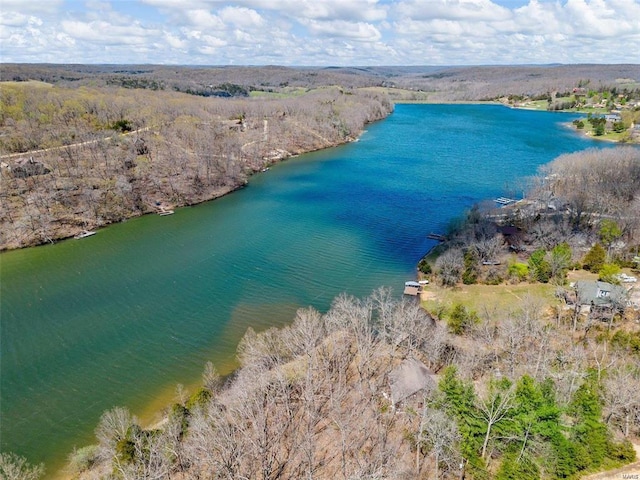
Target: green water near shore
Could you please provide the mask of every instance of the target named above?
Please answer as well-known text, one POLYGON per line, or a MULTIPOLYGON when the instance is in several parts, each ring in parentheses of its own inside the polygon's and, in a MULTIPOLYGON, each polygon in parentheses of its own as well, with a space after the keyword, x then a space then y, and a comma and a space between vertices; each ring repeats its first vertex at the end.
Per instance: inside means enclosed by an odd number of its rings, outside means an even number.
POLYGON ((404 280, 414 279, 417 260, 436 243, 425 237, 430 232, 443 232, 450 220, 478 201, 521 192, 517 181, 560 154, 594 146, 594 142, 575 136, 560 124, 575 117, 541 112, 516 111, 500 107, 471 105, 399 105, 391 117, 372 126, 359 142, 293 159, 252 178, 248 187, 213 202, 178 210, 171 217, 147 216, 101 230, 93 237, 0 254, 0 370, 0 447, 28 457, 31 462, 46 462, 49 473, 56 472, 72 449, 93 442, 93 430, 104 410, 121 404, 138 415, 169 400, 174 385, 196 383, 206 361, 210 360, 224 373, 233 368, 236 343, 249 326, 259 329, 291 322, 297 308, 310 305, 325 311, 334 297, 343 292, 363 297, 379 286, 391 286, 399 293, 404 280))

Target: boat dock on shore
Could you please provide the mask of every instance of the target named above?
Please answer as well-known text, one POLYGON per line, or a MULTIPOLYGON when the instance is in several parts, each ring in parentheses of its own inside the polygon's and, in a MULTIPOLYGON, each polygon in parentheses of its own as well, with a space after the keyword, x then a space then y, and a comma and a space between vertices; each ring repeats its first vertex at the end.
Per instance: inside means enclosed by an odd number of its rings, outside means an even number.
POLYGON ((501 206, 506 206, 515 203, 516 201, 517 200, 505 197, 499 197, 494 200, 497 204, 501 206))
POLYGON ((79 233, 74 236, 74 239, 80 239, 88 237, 96 234, 96 231, 83 230, 83 231, 79 233))
POLYGON ((427 236, 428 239, 435 240, 442 242, 446 241, 446 237, 444 235, 433 233, 429 233, 427 236))

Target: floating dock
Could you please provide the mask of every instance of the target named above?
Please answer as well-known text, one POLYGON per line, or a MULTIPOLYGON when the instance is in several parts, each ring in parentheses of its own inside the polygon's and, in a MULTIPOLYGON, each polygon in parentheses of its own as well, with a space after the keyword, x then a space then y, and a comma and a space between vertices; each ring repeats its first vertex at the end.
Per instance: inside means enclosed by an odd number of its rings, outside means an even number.
POLYGON ((446 239, 447 238, 443 235, 438 234, 434 233, 429 233, 427 236, 428 239, 436 240, 440 242, 444 242, 446 239))
POLYGON ((505 206, 515 203, 516 201, 517 200, 505 197, 499 197, 494 200, 498 205, 505 206))

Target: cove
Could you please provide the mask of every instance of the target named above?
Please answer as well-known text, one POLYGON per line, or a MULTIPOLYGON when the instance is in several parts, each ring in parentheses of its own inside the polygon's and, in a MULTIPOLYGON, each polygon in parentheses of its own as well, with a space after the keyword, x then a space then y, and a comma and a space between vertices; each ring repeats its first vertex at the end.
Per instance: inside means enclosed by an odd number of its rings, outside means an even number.
POLYGON ((576 135, 562 124, 577 117, 566 114, 514 110, 499 106, 473 105, 398 105, 390 118, 372 125, 358 142, 294 158, 253 177, 246 188, 212 202, 178 210, 171 217, 148 216, 108 227, 92 237, 0 254, 0 343, 0 449, 24 455, 33 463, 45 462, 50 475, 56 473, 71 450, 94 442, 93 431, 103 410, 124 405, 137 415, 171 402, 176 384, 196 384, 206 361, 211 360, 223 374, 234 368, 235 346, 248 327, 258 330, 291 322, 297 308, 311 306, 324 311, 340 292, 363 297, 379 286, 390 286, 400 295, 403 281, 415 278, 415 264, 435 243, 425 237, 430 232, 444 232, 449 222, 477 202, 502 195, 521 196, 520 180, 561 154, 603 145, 576 135))

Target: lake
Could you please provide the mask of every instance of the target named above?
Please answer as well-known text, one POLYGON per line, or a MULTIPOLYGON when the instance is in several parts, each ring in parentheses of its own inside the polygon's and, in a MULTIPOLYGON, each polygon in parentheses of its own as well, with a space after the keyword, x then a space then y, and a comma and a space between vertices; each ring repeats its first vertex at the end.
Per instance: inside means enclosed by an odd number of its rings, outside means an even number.
POLYGON ((582 138, 562 124, 577 117, 567 114, 514 110, 500 106, 474 105, 398 105, 390 118, 372 125, 358 142, 293 158, 251 178, 248 187, 215 201, 183 209, 170 216, 147 216, 105 228, 92 237, 1 254, 0 381, 1 449, 24 455, 33 463, 46 462, 48 473, 55 473, 71 450, 94 442, 93 431, 103 410, 123 405, 147 421, 175 398, 176 384, 196 385, 208 359, 224 374, 234 369, 235 346, 248 327, 259 329, 290 322, 298 308, 310 305, 324 311, 340 292, 364 297, 380 286, 390 286, 400 296, 404 281, 415 278, 415 264, 436 243, 426 238, 427 233, 444 233, 448 224, 476 202, 502 196, 522 196, 522 180, 559 155, 604 144, 582 138))

